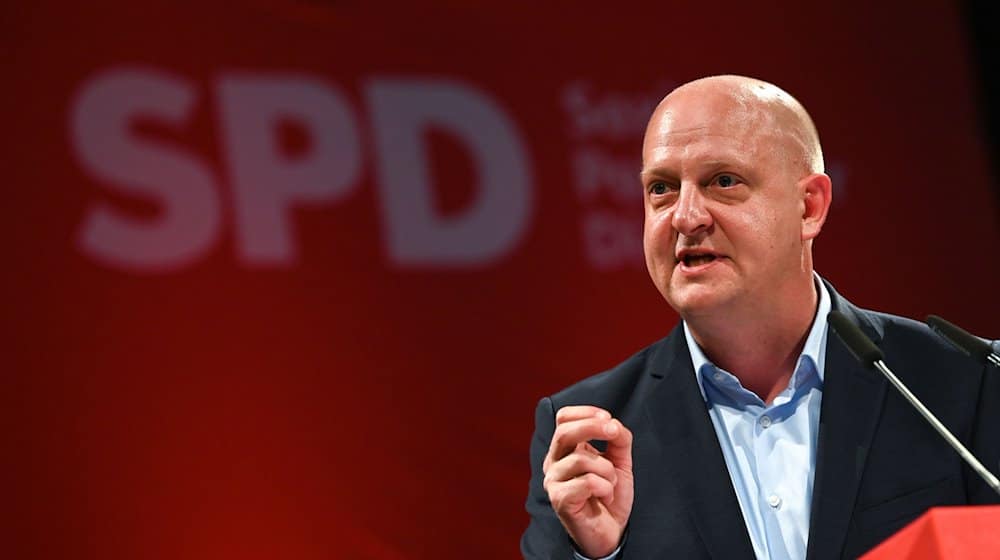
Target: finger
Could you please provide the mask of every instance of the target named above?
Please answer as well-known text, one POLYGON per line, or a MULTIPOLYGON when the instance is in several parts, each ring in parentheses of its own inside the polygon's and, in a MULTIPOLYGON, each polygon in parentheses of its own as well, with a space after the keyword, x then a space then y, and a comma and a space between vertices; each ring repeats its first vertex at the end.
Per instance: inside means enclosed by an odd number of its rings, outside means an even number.
POLYGON ((578 420, 589 418, 599 418, 610 419, 612 416, 608 411, 595 406, 585 405, 578 405, 574 406, 565 406, 559 409, 555 415, 556 425, 569 421, 578 420))
POLYGON ((543 473, 547 471, 552 462, 560 460, 574 450, 576 446, 594 437, 598 437, 602 433, 600 425, 608 421, 602 420, 596 420, 594 417, 570 421, 557 426, 552 438, 549 449, 543 462, 543 473))
POLYGON ((571 421, 558 425, 555 429, 543 469, 553 462, 561 459, 573 451, 578 444, 591 440, 606 440, 619 434, 620 422, 608 419, 589 418, 571 421))
POLYGON ((592 445, 588 441, 579 443, 574 451, 586 452, 592 455, 602 455, 602 452, 592 445))
POLYGON ((618 474, 614 464, 604 456, 581 452, 575 452, 552 464, 543 481, 543 485, 557 482, 561 482, 590 473, 595 474, 607 480, 614 486, 617 482, 618 474))
POLYGON ((607 443, 607 447, 604 456, 617 467, 631 471, 632 467, 632 453, 633 433, 618 420, 615 419, 610 422, 611 426, 605 430, 608 435, 606 439, 607 443))
POLYGON ((568 481, 552 484, 548 490, 550 502, 557 513, 574 513, 578 511, 592 498, 597 498, 607 503, 608 498, 613 496, 614 488, 610 482, 592 473, 579 476, 568 481))

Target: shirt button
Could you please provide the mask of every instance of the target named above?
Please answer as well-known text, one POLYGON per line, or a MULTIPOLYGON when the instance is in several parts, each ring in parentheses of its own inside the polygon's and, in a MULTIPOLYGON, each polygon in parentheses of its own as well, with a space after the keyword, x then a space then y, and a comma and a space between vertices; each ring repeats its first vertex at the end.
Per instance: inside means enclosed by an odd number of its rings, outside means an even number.
POLYGON ((768 497, 767 501, 769 506, 776 509, 781 505, 782 501, 780 497, 773 494, 768 497))
POLYGON ((770 417, 765 415, 761 417, 759 421, 761 426, 766 429, 767 428, 772 424, 772 419, 771 421, 770 417))

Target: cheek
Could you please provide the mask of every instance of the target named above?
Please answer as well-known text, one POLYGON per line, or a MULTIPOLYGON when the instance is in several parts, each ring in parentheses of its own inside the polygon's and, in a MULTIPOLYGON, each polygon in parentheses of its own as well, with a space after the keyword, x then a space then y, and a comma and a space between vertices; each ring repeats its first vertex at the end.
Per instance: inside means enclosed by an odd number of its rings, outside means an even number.
POLYGON ((656 281, 659 276, 656 270, 663 267, 666 256, 672 259, 674 249, 673 232, 670 225, 671 220, 668 212, 657 213, 646 210, 643 228, 643 248, 647 269, 656 281))
POLYGON ((662 253, 664 245, 668 243, 669 233, 664 231, 664 226, 670 224, 669 220, 664 220, 663 213, 650 212, 647 208, 646 213, 646 217, 642 224, 642 249, 646 256, 646 265, 651 267, 656 256, 662 253))
POLYGON ((745 237, 757 240, 755 244, 759 251, 765 251, 776 258, 787 249, 798 246, 800 239, 800 230, 796 221, 777 211, 767 208, 756 213, 755 218, 742 223, 741 228, 745 233, 745 237))
POLYGON ((762 245, 768 248, 773 248, 776 240, 778 236, 775 230, 776 224, 774 219, 774 215, 770 213, 759 213, 754 219, 746 221, 741 226, 742 231, 747 232, 743 235, 750 239, 758 240, 754 245, 762 245))
POLYGON ((645 217, 643 229, 643 235, 645 247, 647 251, 665 244, 670 245, 673 234, 671 223, 672 211, 657 212, 647 209, 645 213, 645 217))

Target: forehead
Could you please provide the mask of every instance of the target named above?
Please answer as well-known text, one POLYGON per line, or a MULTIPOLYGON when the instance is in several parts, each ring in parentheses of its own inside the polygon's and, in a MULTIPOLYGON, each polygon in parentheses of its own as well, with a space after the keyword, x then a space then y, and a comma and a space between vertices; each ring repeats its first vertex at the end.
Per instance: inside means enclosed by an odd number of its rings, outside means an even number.
POLYGON ((731 97, 713 96, 685 96, 680 99, 667 99, 654 113, 647 128, 643 146, 643 167, 684 165, 689 162, 713 161, 741 163, 781 156, 784 135, 771 114, 760 107, 731 97))

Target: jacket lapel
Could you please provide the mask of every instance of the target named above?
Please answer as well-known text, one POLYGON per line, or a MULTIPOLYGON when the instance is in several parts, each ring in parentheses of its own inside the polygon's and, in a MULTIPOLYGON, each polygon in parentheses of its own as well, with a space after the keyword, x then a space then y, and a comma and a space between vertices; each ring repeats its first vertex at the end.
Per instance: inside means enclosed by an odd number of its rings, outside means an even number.
POLYGON ((645 413, 653 433, 661 448, 669 479, 675 485, 709 553, 713 558, 726 559, 754 558, 753 550, 718 440, 696 381, 691 360, 682 331, 679 326, 666 341, 659 353, 652 361, 651 375, 660 379, 649 396, 645 413))
MULTIPOLYGON (((827 334, 826 359, 822 404, 818 434, 816 466, 807 555, 808 560, 840 558, 871 441, 882 409, 887 383, 879 373, 862 367, 832 329, 827 334)), ((827 284, 833 302, 833 309, 841 311, 855 322, 878 345, 881 340, 881 334, 862 312, 841 297, 827 284)))

